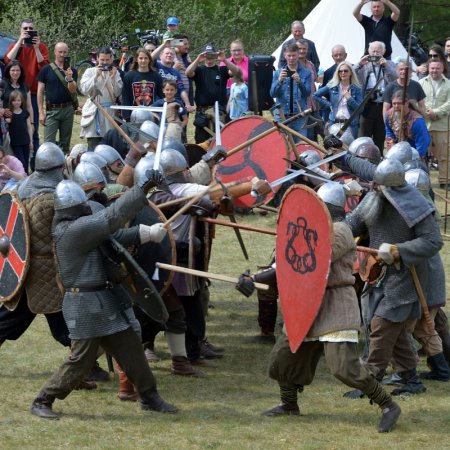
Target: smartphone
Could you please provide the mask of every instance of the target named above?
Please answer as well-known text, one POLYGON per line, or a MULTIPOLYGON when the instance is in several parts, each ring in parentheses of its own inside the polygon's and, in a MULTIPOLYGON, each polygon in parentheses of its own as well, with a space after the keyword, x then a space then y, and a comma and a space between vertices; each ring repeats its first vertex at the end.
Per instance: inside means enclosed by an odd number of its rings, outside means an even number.
POLYGON ((173 39, 171 42, 171 46, 180 46, 184 45, 184 39, 173 39))
POLYGON ((63 68, 65 71, 70 68, 70 66, 71 58, 67 56, 65 58, 64 56, 63 68))
POLYGON ((380 61, 381 57, 382 56, 377 55, 373 55, 368 57, 368 62, 376 62, 380 61))
POLYGON ((24 42, 28 45, 32 45, 33 43, 33 38, 37 36, 38 34, 39 33, 35 30, 28 30, 27 32, 29 36, 30 37, 25 38, 24 42))

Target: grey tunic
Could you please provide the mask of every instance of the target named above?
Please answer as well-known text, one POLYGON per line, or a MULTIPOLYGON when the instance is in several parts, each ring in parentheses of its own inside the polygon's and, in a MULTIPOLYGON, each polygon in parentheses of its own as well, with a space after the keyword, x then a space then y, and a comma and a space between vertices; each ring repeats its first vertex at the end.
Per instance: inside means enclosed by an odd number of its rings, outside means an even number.
POLYGON ((54 231, 54 237, 56 244, 56 252, 61 280, 66 291, 63 304, 63 312, 70 334, 70 339, 88 339, 113 334, 124 330, 130 327, 129 320, 123 315, 120 300, 114 294, 112 290, 103 288, 108 280, 104 257, 98 246, 128 221, 132 219, 141 208, 148 203, 142 190, 138 187, 133 187, 122 196, 112 205, 89 216, 84 216, 72 221, 62 221, 56 224, 54 231), (69 292, 72 287, 92 288, 91 292, 69 292))

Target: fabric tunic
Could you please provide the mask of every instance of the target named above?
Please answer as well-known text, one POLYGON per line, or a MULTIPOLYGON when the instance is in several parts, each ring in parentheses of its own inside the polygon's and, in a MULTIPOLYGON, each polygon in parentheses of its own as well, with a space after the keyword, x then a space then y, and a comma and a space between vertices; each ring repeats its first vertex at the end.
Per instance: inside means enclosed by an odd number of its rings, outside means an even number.
MULTIPOLYGON (((86 69, 80 81, 79 86, 82 93, 90 98, 95 93, 99 93, 95 98, 97 102, 107 110, 110 115, 114 116, 114 111, 109 108, 121 94, 123 84, 118 70, 115 75, 114 82, 112 82, 108 72, 103 72, 99 77, 95 78, 97 68, 93 67, 86 69)), ((88 98, 84 104, 82 109, 81 130, 80 136, 88 138, 104 136, 109 130, 114 128, 97 109, 94 103, 88 98)))
POLYGON ((307 338, 313 338, 339 331, 352 330, 358 330, 360 327, 360 315, 357 297, 353 285, 355 281, 353 274, 353 268, 356 246, 352 233, 348 225, 343 222, 337 222, 333 224, 334 242, 332 249, 331 262, 326 289, 320 310, 313 324, 307 334, 307 338))

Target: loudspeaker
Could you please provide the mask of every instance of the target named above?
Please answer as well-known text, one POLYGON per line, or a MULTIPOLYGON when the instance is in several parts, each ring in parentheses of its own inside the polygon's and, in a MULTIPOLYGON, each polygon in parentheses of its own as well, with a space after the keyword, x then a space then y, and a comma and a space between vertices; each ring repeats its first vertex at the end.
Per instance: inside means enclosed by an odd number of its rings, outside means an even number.
POLYGON ((249 109, 253 111, 256 114, 261 114, 263 110, 268 110, 273 106, 274 102, 273 98, 270 95, 270 90, 272 82, 274 69, 274 64, 275 58, 270 55, 251 55, 249 58, 249 77, 248 81, 249 93, 249 109))

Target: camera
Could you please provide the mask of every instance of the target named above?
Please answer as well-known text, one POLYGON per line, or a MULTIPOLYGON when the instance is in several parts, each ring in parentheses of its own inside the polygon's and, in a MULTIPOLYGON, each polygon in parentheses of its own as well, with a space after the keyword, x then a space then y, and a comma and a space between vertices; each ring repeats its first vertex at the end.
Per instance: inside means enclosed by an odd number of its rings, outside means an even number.
POLYGON ((284 69, 287 74, 287 77, 292 77, 296 72, 291 70, 287 68, 284 69))
POLYGON ((368 58, 368 62, 379 62, 381 58, 381 56, 377 55, 370 55, 368 58))
POLYGON ((113 64, 102 64, 100 68, 101 68, 101 71, 111 71, 113 68, 113 64))

